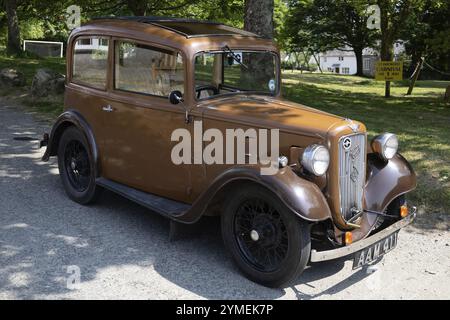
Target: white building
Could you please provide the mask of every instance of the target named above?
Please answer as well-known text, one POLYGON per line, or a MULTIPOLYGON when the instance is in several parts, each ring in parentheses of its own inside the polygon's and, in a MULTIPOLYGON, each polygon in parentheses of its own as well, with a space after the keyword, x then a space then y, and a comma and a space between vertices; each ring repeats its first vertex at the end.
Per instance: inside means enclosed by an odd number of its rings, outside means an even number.
MULTIPOLYGON (((353 75, 357 73, 357 63, 355 54, 350 47, 346 47, 342 50, 337 49, 318 54, 318 58, 322 71, 326 72, 330 72, 338 74, 346 74, 353 75)), ((379 60, 379 54, 377 50, 373 48, 365 48, 363 51, 363 73, 366 75, 374 75, 375 62, 379 60)), ((399 56, 405 52, 405 49, 403 41, 399 40, 394 43, 394 60, 396 60, 399 56)), ((315 63, 314 58, 311 58, 310 63, 315 63)))
POLYGON ((318 54, 318 58, 322 71, 326 72, 330 72, 340 74, 356 74, 357 70, 356 65, 356 58, 354 52, 349 48, 345 48, 345 50, 339 50, 337 49, 318 54))
POLYGON ((90 38, 82 38, 78 40, 75 44, 75 50, 97 50, 106 51, 108 48, 108 39, 104 38, 94 38, 88 37, 90 38))

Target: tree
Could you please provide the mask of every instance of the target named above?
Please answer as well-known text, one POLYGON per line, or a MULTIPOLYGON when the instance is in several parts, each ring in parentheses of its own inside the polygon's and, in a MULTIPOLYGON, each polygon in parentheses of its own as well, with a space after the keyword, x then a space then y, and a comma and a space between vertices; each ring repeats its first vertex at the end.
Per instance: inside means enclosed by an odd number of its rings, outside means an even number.
POLYGON ((82 9, 82 15, 85 20, 97 16, 111 16, 132 15, 141 16, 145 15, 160 16, 167 16, 185 18, 189 18, 222 22, 230 25, 242 28, 243 22, 244 0, 112 0, 108 1, 102 0, 78 0, 77 3, 82 9))
POLYGON ((355 54, 357 62, 357 74, 362 76, 362 56, 364 48, 372 46, 375 42, 378 32, 367 28, 367 20, 370 13, 366 10, 369 3, 365 0, 290 0, 290 16, 288 22, 293 42, 301 47, 307 46, 316 47, 316 49, 327 50, 338 48, 345 50, 349 50, 345 47, 351 47, 355 54), (304 44, 309 42, 313 44, 304 44))
POLYGON ((402 39, 406 40, 406 51, 411 57, 412 62, 408 71, 408 74, 414 73, 408 90, 407 95, 411 95, 415 83, 419 76, 423 64, 428 65, 432 65, 434 69, 428 68, 429 73, 433 74, 433 78, 449 79, 450 73, 450 41, 448 36, 450 33, 450 22, 448 18, 450 15, 450 2, 443 0, 425 0, 420 6, 416 6, 405 22, 406 26, 401 35, 402 39))
POLYGON ((193 0, 113 0, 109 1, 99 0, 94 1, 90 0, 81 0, 77 3, 84 9, 84 11, 90 15, 118 15, 131 14, 136 16, 155 15, 169 14, 187 7, 191 5, 203 1, 193 0))
POLYGON ((288 16, 289 9, 285 0, 274 0, 274 14, 273 18, 274 22, 274 38, 278 45, 281 50, 285 50, 285 47, 288 41, 289 36, 286 31, 286 25, 287 27, 286 20, 288 16))
MULTIPOLYGON (((380 8, 381 45, 380 52, 380 57, 382 61, 392 61, 394 57, 393 50, 394 43, 399 37, 406 26, 405 22, 409 19, 413 8, 418 7, 422 0, 377 0, 377 3, 380 8)), ((386 81, 385 92, 385 97, 390 97, 390 81, 386 81)))
POLYGON ((7 43, 7 54, 19 54, 21 51, 20 40, 20 36, 19 21, 17 13, 17 0, 4 0, 4 4, 7 15, 8 36, 7 43))
POLYGON ((430 64, 447 73, 450 68, 450 39, 448 35, 450 34, 450 21, 448 18, 450 15, 450 2, 443 0, 426 0, 419 9, 416 8, 407 21, 407 27, 404 31, 401 37, 406 40, 406 50, 412 57, 413 63, 411 67, 415 66, 420 57, 425 57, 430 64))
POLYGON ((196 19, 220 22, 243 29, 243 24, 244 0, 204 0, 202 1, 198 1, 179 10, 172 11, 169 15, 174 16, 187 17, 196 19))
POLYGON ((274 0, 245 0, 244 28, 246 30, 257 34, 263 37, 267 38, 272 39, 274 34, 274 25, 273 21, 274 7, 274 0))
POLYGON ((289 10, 285 22, 283 45, 284 50, 292 57, 294 57, 295 63, 295 67, 299 67, 299 56, 300 52, 304 57, 311 56, 315 57, 319 70, 321 70, 320 64, 316 57, 316 53, 324 52, 335 48, 340 45, 330 37, 317 31, 317 26, 313 19, 316 14, 313 0, 304 0, 292 1, 292 0, 288 2, 289 10))

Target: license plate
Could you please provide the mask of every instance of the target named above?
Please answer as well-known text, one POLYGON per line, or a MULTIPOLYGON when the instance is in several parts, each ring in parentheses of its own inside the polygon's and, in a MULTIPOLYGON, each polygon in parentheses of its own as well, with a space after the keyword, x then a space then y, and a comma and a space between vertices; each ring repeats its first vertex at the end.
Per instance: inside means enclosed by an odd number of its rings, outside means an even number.
POLYGON ((356 269, 371 263, 375 261, 383 255, 388 252, 395 248, 397 244, 398 231, 364 249, 355 253, 353 261, 353 269, 356 269))

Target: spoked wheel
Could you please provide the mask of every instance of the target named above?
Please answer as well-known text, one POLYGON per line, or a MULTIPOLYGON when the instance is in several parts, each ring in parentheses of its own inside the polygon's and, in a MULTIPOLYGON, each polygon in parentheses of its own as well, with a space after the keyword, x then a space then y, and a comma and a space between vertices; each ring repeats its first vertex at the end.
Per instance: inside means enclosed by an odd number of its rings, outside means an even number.
POLYGON ((228 202, 229 204, 222 216, 222 232, 225 244, 239 268, 250 279, 261 284, 272 287, 282 286, 296 279, 304 269, 309 259, 310 249, 310 233, 309 226, 281 203, 279 199, 266 189, 258 186, 250 186, 243 191, 233 194, 228 202))
POLYGON ((89 157, 87 152, 82 143, 76 140, 71 140, 66 146, 64 154, 64 162, 67 176, 72 186, 76 191, 81 192, 85 191, 89 187, 90 175, 89 157))
POLYGON ((82 204, 87 204, 94 201, 99 194, 100 188, 96 186, 95 179, 95 165, 89 150, 89 146, 83 133, 73 126, 65 130, 60 139, 58 150, 58 164, 61 178, 67 195, 73 200, 82 204))
POLYGON ((244 201, 238 209, 235 216, 234 223, 234 231, 240 250, 248 262, 252 264, 254 268, 263 272, 271 272, 277 270, 282 262, 286 259, 288 248, 288 237, 286 228, 280 214, 271 206, 266 202, 258 198, 253 198, 244 201))

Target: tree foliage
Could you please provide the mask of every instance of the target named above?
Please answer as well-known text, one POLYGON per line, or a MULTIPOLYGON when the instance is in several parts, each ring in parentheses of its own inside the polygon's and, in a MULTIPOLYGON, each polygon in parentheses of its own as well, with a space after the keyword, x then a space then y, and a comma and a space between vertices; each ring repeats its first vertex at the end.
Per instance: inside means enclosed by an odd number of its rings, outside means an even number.
POLYGON ((351 46, 357 58, 358 70, 358 74, 362 74, 362 53, 364 48, 374 45, 377 35, 376 30, 367 28, 367 20, 370 14, 367 10, 368 2, 365 0, 289 0, 289 17, 287 20, 287 28, 291 41, 291 47, 312 52, 321 52, 337 48, 345 49, 351 46))
POLYGON ((419 60, 422 57, 441 72, 450 73, 450 15, 450 2, 443 0, 425 0, 419 9, 413 10, 408 18, 405 22, 405 26, 400 37, 406 41, 406 52, 410 55, 412 60, 410 72, 412 71, 419 60))
MULTIPOLYGON (((271 12, 265 11, 266 15, 273 15, 273 37, 283 51, 302 53, 304 61, 308 61, 310 56, 316 53, 338 48, 352 47, 357 57, 359 74, 361 73, 362 55, 363 48, 375 45, 377 40, 381 40, 381 55, 384 60, 392 59, 393 42, 398 39, 405 40, 407 52, 412 58, 412 68, 423 55, 428 62, 441 71, 449 72, 450 62, 450 2, 446 0, 263 0, 247 0, 253 10, 263 3, 267 3, 271 12), (379 4, 382 15, 382 32, 367 29, 367 19, 370 14, 366 9, 369 4, 379 4)), ((180 17, 217 21, 241 28, 244 28, 245 0, 79 0, 75 3, 82 8, 82 22, 97 16, 140 15, 152 15, 180 17)), ((0 41, 8 42, 11 53, 20 50, 20 39, 42 39, 60 41, 65 41, 70 31, 66 25, 66 8, 75 2, 67 0, 0 0, 0 27, 5 36, 0 41)), ((272 23, 265 23, 270 20, 259 19, 258 25, 271 29, 272 23)))

